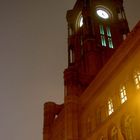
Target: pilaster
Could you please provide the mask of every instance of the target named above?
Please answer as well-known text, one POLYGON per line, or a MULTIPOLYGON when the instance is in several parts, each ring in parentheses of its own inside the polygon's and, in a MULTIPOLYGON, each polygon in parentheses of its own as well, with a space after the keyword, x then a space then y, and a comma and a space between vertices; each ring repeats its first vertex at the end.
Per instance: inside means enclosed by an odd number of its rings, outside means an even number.
POLYGON ((65 129, 66 127, 65 132, 65 140, 78 140, 78 97, 75 95, 68 95, 70 96, 66 96, 65 99, 65 129))

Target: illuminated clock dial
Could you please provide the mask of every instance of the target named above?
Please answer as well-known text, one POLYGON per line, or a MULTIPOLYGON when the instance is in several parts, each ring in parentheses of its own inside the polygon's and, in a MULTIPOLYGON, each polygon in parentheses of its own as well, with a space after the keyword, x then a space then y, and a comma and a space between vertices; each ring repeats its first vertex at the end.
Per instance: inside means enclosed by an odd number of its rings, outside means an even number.
POLYGON ((108 19, 109 17, 109 16, 108 12, 103 9, 97 9, 96 13, 97 13, 98 16, 104 19, 108 19))

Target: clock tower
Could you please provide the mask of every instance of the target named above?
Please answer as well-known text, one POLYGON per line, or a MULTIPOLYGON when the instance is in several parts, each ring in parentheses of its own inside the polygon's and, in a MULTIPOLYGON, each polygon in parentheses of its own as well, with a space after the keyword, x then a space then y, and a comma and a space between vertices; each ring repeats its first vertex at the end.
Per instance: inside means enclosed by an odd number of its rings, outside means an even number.
POLYGON ((127 35, 129 31, 129 29, 124 10, 123 5, 123 0, 77 0, 76 4, 72 10, 67 11, 67 16, 66 16, 68 24, 68 68, 64 72, 65 91, 65 95, 75 95, 80 96, 90 83, 96 76, 97 74, 112 55, 120 45, 127 35))
POLYGON ((140 97, 140 62, 139 64, 140 56, 140 21, 130 33, 123 6, 123 0, 77 0, 72 10, 67 11, 67 15, 66 15, 68 26, 68 66, 64 72, 64 85, 65 87, 64 104, 60 105, 53 102, 47 102, 44 106, 44 117, 43 140, 114 140, 140 140, 139 131, 140 133, 140 105, 139 101, 140 97))

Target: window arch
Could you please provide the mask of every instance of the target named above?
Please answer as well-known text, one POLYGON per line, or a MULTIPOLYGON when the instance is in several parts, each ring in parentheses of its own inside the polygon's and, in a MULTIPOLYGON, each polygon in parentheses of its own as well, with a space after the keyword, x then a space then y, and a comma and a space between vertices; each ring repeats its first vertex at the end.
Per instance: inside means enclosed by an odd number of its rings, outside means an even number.
POLYGON ((105 33, 104 28, 102 24, 99 25, 100 30, 101 42, 102 46, 104 46, 105 48, 106 44, 105 33))
POLYGON ((74 50, 73 46, 70 46, 68 50, 68 58, 69 64, 75 63, 74 62, 75 57, 74 54, 74 50))
POLYGON ((124 84, 123 87, 122 85, 119 91, 120 93, 121 104, 122 104, 127 101, 126 86, 124 84))
POLYGON ((108 115, 111 115, 114 111, 113 102, 111 98, 109 98, 108 101, 108 115))
POLYGON ((82 27, 83 25, 83 16, 81 14, 79 21, 79 27, 82 27))
POLYGON ((138 70, 136 70, 133 75, 135 85, 136 89, 140 89, 140 71, 138 70))
POLYGON ((102 24, 100 24, 99 27, 101 40, 101 44, 104 48, 105 47, 108 45, 109 48, 113 49, 114 48, 112 38, 110 26, 106 25, 108 26, 106 26, 102 24))
POLYGON ((82 11, 80 11, 77 17, 76 22, 76 29, 82 28, 84 21, 83 23, 83 18, 82 11))

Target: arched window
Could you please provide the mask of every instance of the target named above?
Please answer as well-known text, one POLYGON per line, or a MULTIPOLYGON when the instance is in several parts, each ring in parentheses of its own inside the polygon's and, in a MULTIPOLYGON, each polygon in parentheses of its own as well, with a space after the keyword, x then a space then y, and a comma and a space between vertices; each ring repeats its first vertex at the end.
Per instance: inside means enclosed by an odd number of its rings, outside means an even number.
POLYGON ((83 25, 83 16, 81 14, 79 21, 79 27, 82 27, 83 25))
POLYGON ((70 64, 74 63, 74 49, 71 47, 70 46, 68 52, 69 58, 68 56, 69 61, 69 65, 70 64))
POLYGON ((82 11, 80 12, 79 13, 77 17, 76 24, 76 29, 78 29, 82 27, 84 22, 83 21, 82 11))
POLYGON ((105 48, 106 44, 105 33, 104 28, 102 24, 100 24, 99 26, 100 30, 101 40, 102 47, 103 45, 105 48))
POLYGON ((120 92, 121 104, 123 104, 127 99, 126 91, 126 87, 124 85, 120 88, 120 92))
POLYGON ((114 48, 113 45, 111 34, 110 27, 108 26, 107 25, 106 29, 108 40, 109 49, 110 48, 114 49, 112 48, 114 48))
POLYGON ((135 71, 134 75, 133 79, 134 77, 134 81, 135 83, 136 89, 140 89, 140 71, 135 71))
POLYGON ((108 115, 111 115, 114 111, 114 109, 112 99, 109 99, 108 102, 108 115))
POLYGON ((101 40, 101 45, 105 47, 105 45, 106 47, 108 43, 108 47, 112 49, 114 48, 112 40, 111 31, 109 26, 105 26, 105 27, 101 24, 99 25, 101 40))

